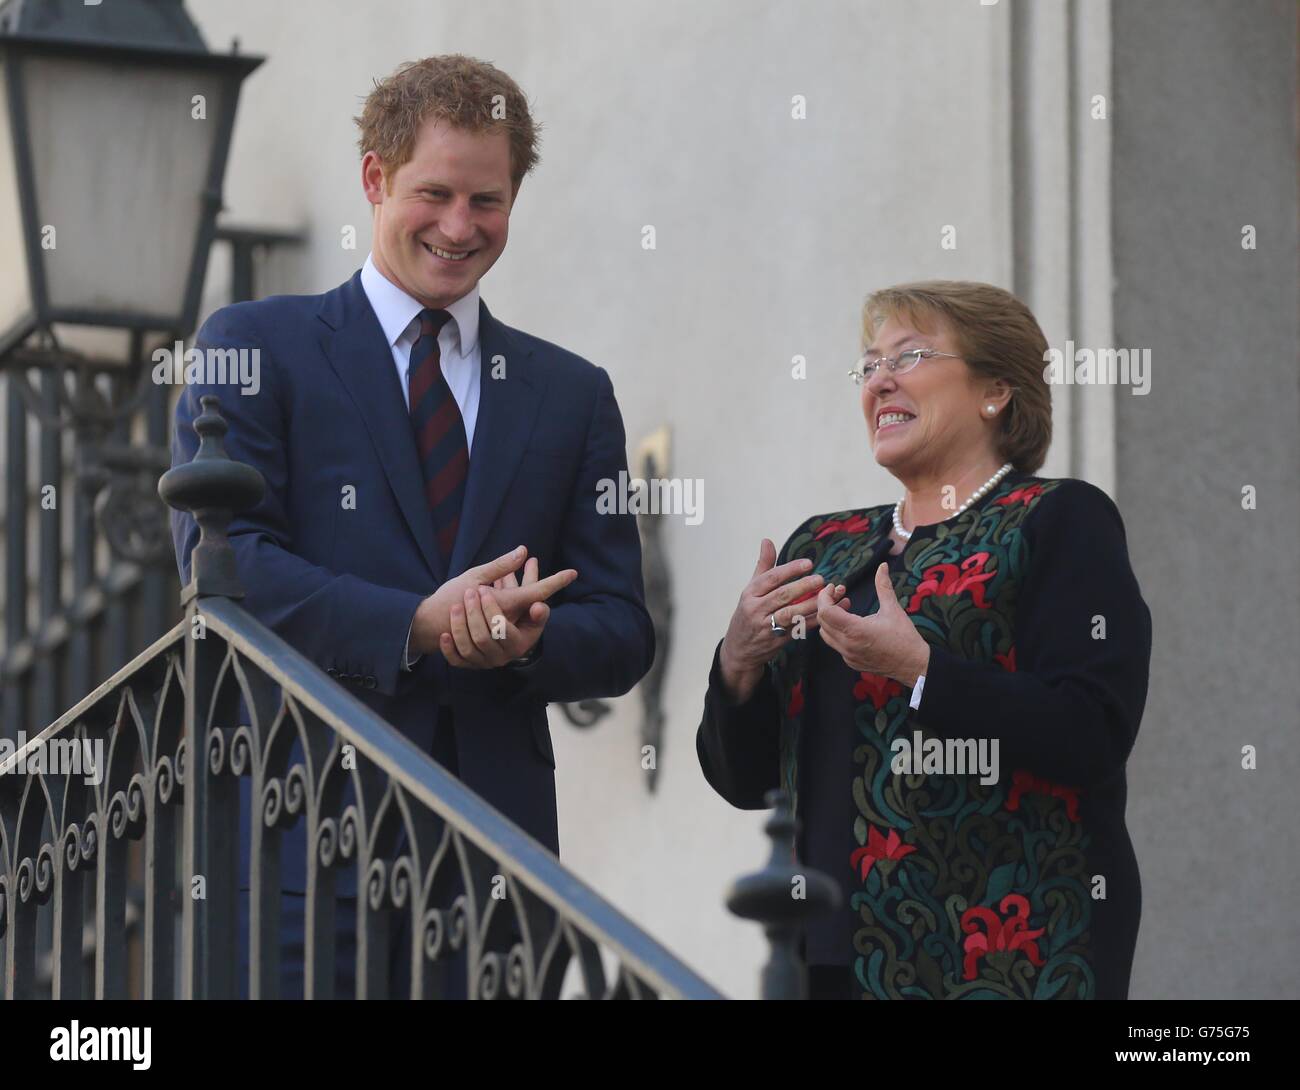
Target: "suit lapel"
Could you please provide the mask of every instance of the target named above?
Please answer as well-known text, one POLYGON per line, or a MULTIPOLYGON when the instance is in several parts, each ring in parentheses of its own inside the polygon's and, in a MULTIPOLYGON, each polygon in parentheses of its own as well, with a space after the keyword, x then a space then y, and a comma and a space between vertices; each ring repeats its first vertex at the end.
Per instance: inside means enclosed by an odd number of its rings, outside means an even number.
MULTIPOLYGON (((498 512, 530 438, 541 403, 545 378, 536 371, 533 353, 511 330, 494 318, 480 298, 479 344, 481 357, 479 405, 461 520, 448 572, 448 578, 458 575, 471 565, 498 512)), ((509 546, 529 543, 510 541, 509 546)))
POLYGON ((346 283, 326 295, 319 316, 327 327, 321 341, 322 351, 356 403, 409 528, 436 582, 443 582, 446 568, 436 546, 432 517, 424 495, 424 484, 409 416, 388 342, 362 288, 359 271, 346 283))

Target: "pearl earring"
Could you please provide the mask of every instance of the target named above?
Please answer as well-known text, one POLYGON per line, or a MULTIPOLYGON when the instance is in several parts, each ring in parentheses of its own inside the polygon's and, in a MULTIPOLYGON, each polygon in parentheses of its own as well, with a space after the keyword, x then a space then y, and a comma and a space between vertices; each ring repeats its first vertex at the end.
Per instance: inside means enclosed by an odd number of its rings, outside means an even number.
POLYGON ((986 405, 986 412, 990 415, 995 414, 996 410, 996 406, 992 404, 986 405))

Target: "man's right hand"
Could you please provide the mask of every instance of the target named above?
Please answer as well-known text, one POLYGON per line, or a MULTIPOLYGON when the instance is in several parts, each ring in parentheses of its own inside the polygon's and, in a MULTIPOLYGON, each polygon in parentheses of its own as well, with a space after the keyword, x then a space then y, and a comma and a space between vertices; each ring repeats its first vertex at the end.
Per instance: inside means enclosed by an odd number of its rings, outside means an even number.
POLYGON ((544 601, 576 579, 578 572, 574 569, 566 569, 545 578, 526 582, 521 586, 509 586, 502 582, 526 563, 527 549, 522 546, 494 560, 470 569, 453 579, 443 583, 434 594, 426 598, 417 609, 411 629, 411 649, 423 653, 438 651, 440 635, 451 630, 451 607, 462 602, 466 591, 482 585, 497 586, 494 596, 501 611, 513 625, 529 611, 533 603, 544 601))

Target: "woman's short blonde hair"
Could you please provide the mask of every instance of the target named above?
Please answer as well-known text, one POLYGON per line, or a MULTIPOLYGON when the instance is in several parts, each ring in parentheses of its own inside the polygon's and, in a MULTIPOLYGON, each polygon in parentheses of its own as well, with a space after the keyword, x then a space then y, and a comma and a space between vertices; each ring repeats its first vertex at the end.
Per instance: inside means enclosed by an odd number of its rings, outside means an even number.
POLYGON ((863 348, 870 345, 882 322, 893 317, 924 333, 933 333, 935 318, 946 324, 956 341, 958 353, 975 373, 990 379, 1002 379, 1015 389, 1000 419, 998 454, 1018 471, 1032 475, 1043 465, 1052 435, 1051 388, 1045 377, 1047 341, 1036 319, 1026 305, 1008 291, 979 281, 931 280, 893 286, 871 293, 863 308, 863 348))

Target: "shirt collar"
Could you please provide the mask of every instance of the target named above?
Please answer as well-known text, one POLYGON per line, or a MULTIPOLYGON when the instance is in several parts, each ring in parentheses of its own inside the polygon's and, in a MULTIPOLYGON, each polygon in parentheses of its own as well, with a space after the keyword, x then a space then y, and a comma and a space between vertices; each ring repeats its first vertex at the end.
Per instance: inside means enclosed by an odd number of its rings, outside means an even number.
MULTIPOLYGON (((391 348, 398 342, 424 307, 421 303, 392 282, 377 269, 370 253, 361 271, 362 286, 391 348)), ((444 308, 451 316, 460 344, 460 356, 467 356, 477 345, 479 321, 479 291, 477 283, 468 293, 444 308)))

